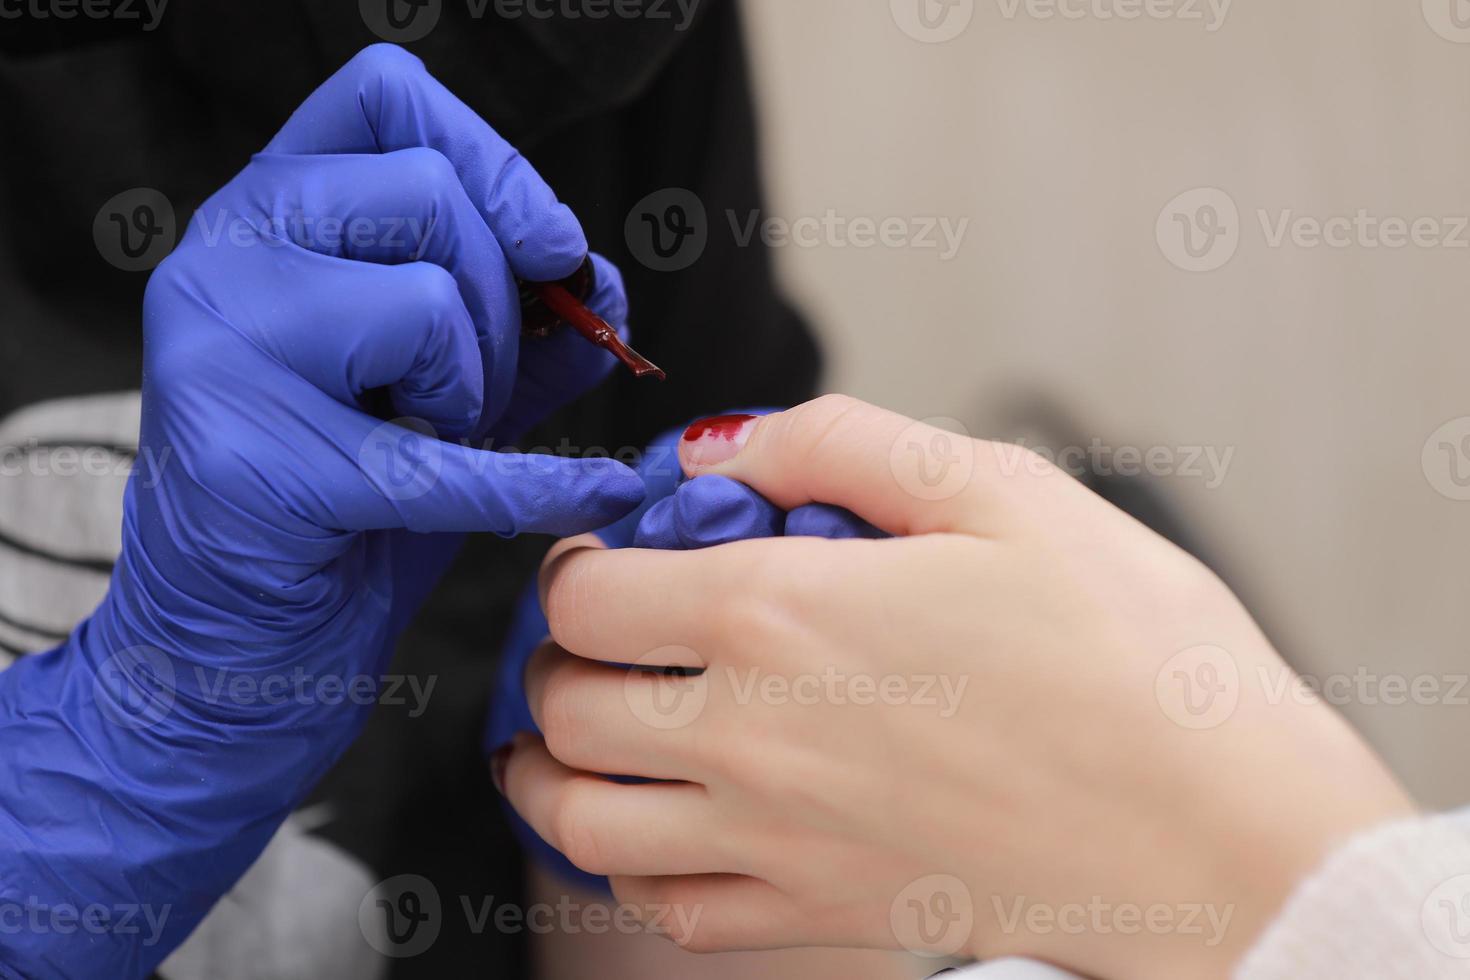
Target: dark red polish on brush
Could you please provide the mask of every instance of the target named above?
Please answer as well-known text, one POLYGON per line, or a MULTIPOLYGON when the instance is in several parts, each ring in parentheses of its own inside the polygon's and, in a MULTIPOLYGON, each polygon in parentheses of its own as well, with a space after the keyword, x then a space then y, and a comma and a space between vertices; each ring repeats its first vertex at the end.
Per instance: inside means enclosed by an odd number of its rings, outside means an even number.
POLYGON ((694 442, 704 439, 722 439, 726 441, 733 441, 744 426, 757 417, 751 415, 742 414, 712 417, 695 422, 684 432, 683 441, 694 442))
POLYGON ((559 282, 521 283, 523 328, 526 332, 543 336, 562 323, 569 324, 582 336, 596 346, 610 352, 637 377, 652 377, 665 381, 665 372, 624 342, 613 327, 587 307, 584 302, 594 287, 592 263, 590 257, 575 274, 559 282))

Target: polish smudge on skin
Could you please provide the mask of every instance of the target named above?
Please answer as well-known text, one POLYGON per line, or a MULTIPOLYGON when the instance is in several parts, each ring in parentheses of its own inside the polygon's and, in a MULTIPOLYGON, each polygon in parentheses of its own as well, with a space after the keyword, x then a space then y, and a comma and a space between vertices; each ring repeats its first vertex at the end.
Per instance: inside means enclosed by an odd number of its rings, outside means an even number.
POLYGON ((696 442, 706 439, 718 439, 732 443, 744 426, 756 417, 751 415, 727 415, 708 418, 693 423, 684 433, 683 438, 684 442, 696 442))

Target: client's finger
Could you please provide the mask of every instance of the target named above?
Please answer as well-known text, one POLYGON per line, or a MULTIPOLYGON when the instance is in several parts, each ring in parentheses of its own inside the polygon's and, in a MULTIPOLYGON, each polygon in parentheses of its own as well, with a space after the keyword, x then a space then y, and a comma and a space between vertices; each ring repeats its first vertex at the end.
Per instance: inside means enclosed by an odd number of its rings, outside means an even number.
POLYGON ((664 927, 658 932, 681 947, 697 952, 774 949, 808 944, 792 925, 805 920, 804 911, 778 888, 761 879, 734 874, 703 874, 673 877, 615 877, 609 880, 618 902, 647 909, 669 909, 663 918, 664 927))
POLYGON ((736 542, 719 548, 693 552, 614 550, 565 542, 553 549, 543 564, 540 582, 542 603, 553 639, 565 650, 578 656, 626 665, 699 668, 728 656, 741 634, 738 609, 750 607, 749 598, 783 586, 783 558, 794 559, 816 542, 804 539, 736 542), (771 557, 775 548, 782 549, 781 556, 771 557))
POLYGON ((517 738, 503 769, 502 786, 508 801, 539 836, 582 870, 596 875, 676 875, 739 870, 738 849, 725 822, 703 787, 689 783, 653 783, 626 785, 566 767, 552 757, 540 739, 522 734, 517 738))
POLYGON ((1004 458, 988 444, 962 437, 843 396, 829 396, 762 419, 745 416, 708 420, 690 427, 681 445, 681 461, 690 476, 717 473, 745 483, 783 509, 793 510, 810 503, 843 506, 887 533, 905 535, 954 531, 984 534, 994 529, 994 503, 1006 490, 1004 477, 1030 478, 1030 468, 1003 466, 1004 458))
POLYGON ((630 670, 576 657, 550 642, 539 647, 525 669, 525 690, 531 713, 551 755, 564 765, 585 771, 662 780, 686 780, 694 777, 698 768, 691 763, 693 742, 688 729, 697 723, 700 711, 683 709, 688 685, 706 683, 699 678, 664 679, 642 670, 630 670), (660 685, 684 685, 661 697, 660 685))

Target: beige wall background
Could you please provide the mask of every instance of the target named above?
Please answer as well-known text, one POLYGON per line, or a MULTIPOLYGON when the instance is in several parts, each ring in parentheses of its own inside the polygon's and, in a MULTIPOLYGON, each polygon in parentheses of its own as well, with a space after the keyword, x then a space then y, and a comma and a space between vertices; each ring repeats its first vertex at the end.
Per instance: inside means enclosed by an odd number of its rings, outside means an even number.
POLYGON ((1460 0, 1215 0, 952 0, 745 0, 762 104, 772 216, 970 220, 957 255, 945 262, 936 249, 788 245, 777 250, 783 278, 818 323, 831 356, 827 385, 919 417, 954 416, 978 435, 993 434, 1006 402, 1028 391, 1056 399, 1091 437, 1111 446, 1211 447, 1235 453, 1218 488, 1181 473, 1154 481, 1200 532, 1299 669, 1314 673, 1433 679, 1443 695, 1432 705, 1348 704, 1346 710, 1427 804, 1470 802, 1470 688, 1446 697, 1470 668, 1470 507, 1455 477, 1470 474, 1469 422, 1430 438, 1444 423, 1470 416, 1470 230, 1470 4, 1460 0), (1421 219, 1417 245, 1392 225, 1348 231, 1345 248, 1271 237, 1282 220, 1354 218, 1361 209, 1374 221, 1421 219), (1199 203, 1224 204, 1215 225, 1226 230, 1202 259, 1213 271, 1181 270, 1184 219, 1202 246, 1199 203), (921 1, 942 33, 959 33, 941 44, 915 26, 921 1), (1220 194, 1169 202, 1198 187, 1220 194))

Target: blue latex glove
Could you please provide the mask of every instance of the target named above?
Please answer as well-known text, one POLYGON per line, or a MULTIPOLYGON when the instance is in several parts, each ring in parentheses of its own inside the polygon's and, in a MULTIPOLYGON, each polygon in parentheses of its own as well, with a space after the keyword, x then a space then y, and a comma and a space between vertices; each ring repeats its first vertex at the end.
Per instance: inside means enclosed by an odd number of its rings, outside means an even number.
MULTIPOLYGON (((264 152, 204 206, 179 247, 147 286, 141 460, 127 490, 121 552, 106 600, 60 649, 22 660, 0 676, 0 925, 42 922, 0 932, 0 975, 33 977, 143 977, 179 943, 260 853, 275 829, 361 730, 398 634, 438 576, 460 532, 575 534, 610 523, 639 505, 643 481, 615 462, 495 454, 381 422, 359 407, 365 391, 387 388, 396 412, 421 418, 447 437, 510 434, 601 378, 613 361, 572 335, 521 345, 516 276, 551 280, 573 272, 587 255, 578 223, 518 154, 403 51, 382 45, 363 52, 308 99, 264 152), (353 239, 354 219, 390 234, 353 239), (322 219, 345 221, 345 240, 323 232, 322 219), (139 923, 163 920, 158 942, 139 923)), ((604 262, 594 303, 614 323, 626 316, 620 281, 604 262)))
POLYGON ((859 539, 882 539, 890 536, 844 508, 826 504, 808 504, 789 512, 785 520, 784 535, 788 537, 814 537, 832 540, 859 539))
POLYGON ((636 548, 665 550, 695 550, 741 540, 772 537, 780 535, 786 515, 747 486, 726 477, 704 476, 682 484, 674 494, 655 503, 641 519, 633 544, 636 548))
MULTIPOLYGON (((666 550, 694 550, 738 541, 781 536, 811 536, 835 539, 884 537, 888 536, 845 509, 822 504, 806 505, 787 514, 746 485, 722 476, 703 476, 687 481, 680 470, 676 452, 683 428, 664 434, 649 447, 638 468, 647 490, 644 505, 620 522, 596 533, 609 548, 633 547, 666 550)), ((487 756, 509 745, 517 732, 537 732, 524 691, 524 672, 529 659, 550 634, 534 581, 520 596, 505 644, 483 743, 487 756)), ((518 836, 537 863, 564 878, 605 892, 607 879, 582 872, 536 834, 513 809, 504 808, 518 836)), ((770 414, 768 410, 739 414, 770 414)))

